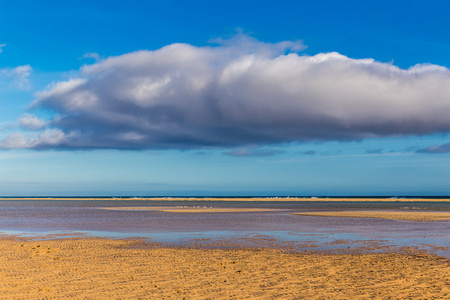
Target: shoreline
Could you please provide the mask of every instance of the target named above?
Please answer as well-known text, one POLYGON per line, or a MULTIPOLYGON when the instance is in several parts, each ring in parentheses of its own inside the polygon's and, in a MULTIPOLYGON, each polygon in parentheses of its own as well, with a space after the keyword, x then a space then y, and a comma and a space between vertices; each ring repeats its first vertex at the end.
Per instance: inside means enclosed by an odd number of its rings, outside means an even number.
POLYGON ((381 298, 445 298, 450 296, 450 259, 420 251, 413 250, 398 252, 350 254, 291 253, 278 249, 253 247, 249 248, 223 249, 187 247, 170 247, 137 239, 74 238, 36 241, 10 237, 0 237, 0 267, 0 294, 7 298, 59 298, 63 297, 114 298, 193 298, 197 299, 270 298, 296 299, 300 297, 312 299, 327 298, 364 299, 372 297, 381 298))
POLYGON ((17 201, 32 200, 40 201, 44 200, 67 201, 232 201, 246 201, 251 202, 255 201, 268 202, 290 202, 288 201, 297 202, 450 202, 450 198, 441 198, 443 199, 435 198, 300 198, 296 197, 288 198, 276 198, 264 197, 244 198, 246 197, 238 198, 229 198, 189 197, 172 198, 170 197, 157 197, 153 198, 151 197, 113 198, 101 197, 97 198, 93 197, 47 197, 3 197, 5 198, 0 198, 0 200, 12 201, 17 200, 17 201))
POLYGON ((450 212, 441 212, 419 211, 415 211, 411 212, 407 211, 382 211, 374 210, 372 211, 335 211, 313 212, 307 212, 293 213, 293 215, 311 216, 330 217, 336 217, 359 218, 370 218, 385 219, 407 221, 422 222, 445 221, 450 221, 450 212))

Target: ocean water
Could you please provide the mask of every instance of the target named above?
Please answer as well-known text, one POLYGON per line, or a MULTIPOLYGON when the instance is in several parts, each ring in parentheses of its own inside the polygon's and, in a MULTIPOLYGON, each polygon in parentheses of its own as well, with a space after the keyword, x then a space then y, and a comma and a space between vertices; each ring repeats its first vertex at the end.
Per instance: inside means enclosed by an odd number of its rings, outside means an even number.
POLYGON ((300 250, 336 250, 374 248, 386 248, 415 247, 450 257, 450 221, 436 222, 415 222, 379 219, 300 216, 291 213, 313 211, 356 210, 450 211, 450 202, 374 202, 272 201, 163 201, 119 200, 0 200, 0 233, 35 237, 39 238, 57 235, 61 237, 82 235, 115 238, 141 237, 152 241, 175 245, 205 245, 230 242, 255 246, 263 244, 282 247, 286 246, 300 250), (143 206, 172 206, 238 208, 272 208, 278 211, 222 213, 178 213, 149 210, 107 210, 101 208, 110 207, 141 207, 143 206))

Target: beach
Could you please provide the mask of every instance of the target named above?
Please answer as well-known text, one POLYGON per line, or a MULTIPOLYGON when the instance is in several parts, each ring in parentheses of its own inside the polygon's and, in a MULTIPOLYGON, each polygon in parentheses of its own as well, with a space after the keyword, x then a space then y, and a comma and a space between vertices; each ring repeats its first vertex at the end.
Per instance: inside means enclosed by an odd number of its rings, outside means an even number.
POLYGON ((411 201, 407 202, 377 201, 255 201, 243 198, 239 201, 219 200, 183 200, 177 201, 129 199, 130 200, 93 200, 0 200, 2 215, 0 232, 0 299, 58 299, 65 298, 116 299, 367 299, 450 299, 450 265, 449 214, 448 201, 411 201))
POLYGON ((329 217, 339 217, 362 218, 373 218, 386 219, 419 222, 446 221, 450 220, 450 212, 411 212, 389 211, 334 211, 328 212, 317 212, 295 213, 294 215, 316 216, 329 217))
POLYGON ((19 0, 0 2, 0 62, 0 300, 94 299, 291 300, 450 299, 450 17, 450 1, 358 1, 189 1, 113 0, 103 1, 19 0))
POLYGON ((3 237, 0 241, 0 295, 7 299, 107 298, 136 299, 141 298, 176 299, 372 299, 442 299, 450 297, 450 265, 448 259, 424 252, 405 249, 399 252, 334 254, 306 253, 292 253, 279 249, 257 248, 231 248, 213 249, 190 247, 172 247, 146 242, 140 239, 122 240, 96 238, 62 239, 34 241, 28 239, 9 237, 3 237))

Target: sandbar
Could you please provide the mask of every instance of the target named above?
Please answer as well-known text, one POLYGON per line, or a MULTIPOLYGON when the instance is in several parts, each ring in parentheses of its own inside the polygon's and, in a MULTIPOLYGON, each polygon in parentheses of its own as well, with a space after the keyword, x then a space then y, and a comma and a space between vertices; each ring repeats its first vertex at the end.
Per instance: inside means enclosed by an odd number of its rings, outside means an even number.
POLYGON ((320 216, 327 217, 344 217, 367 218, 377 218, 397 220, 408 221, 423 222, 442 221, 446 221, 450 220, 450 212, 431 212, 417 211, 413 212, 395 211, 330 211, 326 212, 310 212, 294 213, 294 215, 320 216))
POLYGON ((202 207, 178 207, 169 206, 165 207, 107 207, 101 209, 116 210, 153 210, 166 212, 185 213, 226 213, 247 212, 262 212, 275 211, 279 211, 279 209, 273 209, 251 208, 224 208, 202 207))
POLYGON ((257 248, 215 249, 168 247, 139 240, 114 240, 95 238, 63 239, 34 241, 15 238, 0 238, 0 294, 3 299, 50 299, 54 298, 127 299, 330 299, 450 299, 450 264, 448 259, 423 252, 402 252, 355 254, 333 254, 291 253, 279 249, 257 248))

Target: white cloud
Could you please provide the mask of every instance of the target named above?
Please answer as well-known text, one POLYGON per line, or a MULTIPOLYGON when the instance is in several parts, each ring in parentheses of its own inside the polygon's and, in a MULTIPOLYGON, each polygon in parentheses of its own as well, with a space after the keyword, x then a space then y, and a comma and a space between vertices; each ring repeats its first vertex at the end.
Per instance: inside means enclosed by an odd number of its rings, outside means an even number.
POLYGON ((29 146, 26 139, 25 135, 19 132, 15 132, 13 133, 2 140, 0 142, 0 149, 11 149, 24 148, 28 148, 29 146))
POLYGON ((31 114, 25 113, 18 121, 20 126, 26 129, 37 130, 39 130, 45 127, 46 125, 46 121, 40 119, 36 116, 31 114))
POLYGON ((29 65, 22 65, 24 66, 19 66, 12 69, 4 69, 0 70, 0 74, 6 75, 8 77, 12 78, 12 79, 17 87, 21 89, 25 89, 29 88, 29 82, 28 78, 31 74, 33 68, 29 65))
POLYGON ((312 56, 289 53, 305 48, 301 42, 264 43, 242 35, 230 40, 215 40, 218 46, 198 47, 186 44, 172 44, 154 51, 139 51, 110 58, 81 68, 80 77, 55 84, 38 94, 34 106, 53 110, 59 115, 48 123, 64 137, 51 142, 35 139, 30 147, 144 149, 158 148, 244 147, 278 143, 359 139, 397 135, 422 135, 450 131, 450 70, 441 66, 419 64, 408 69, 401 69, 389 63, 383 63, 370 59, 353 59, 337 53, 322 53, 312 56))
POLYGON ((0 53, 4 52, 3 51, 3 49, 2 48, 7 45, 5 44, 0 44, 0 53))
POLYGON ((66 140, 66 135, 61 130, 57 129, 47 129, 49 130, 45 130, 35 139, 27 142, 29 143, 31 147, 48 146, 56 146, 65 142, 66 140))
POLYGON ((83 58, 93 59, 97 61, 100 59, 100 55, 97 53, 85 53, 83 56, 83 58))
POLYGON ((15 132, 3 139, 0 143, 0 149, 8 149, 31 148, 35 148, 35 149, 56 147, 67 142, 67 136, 61 130, 57 129, 46 129, 40 133, 37 137, 32 138, 28 138, 24 133, 19 132, 15 132))

